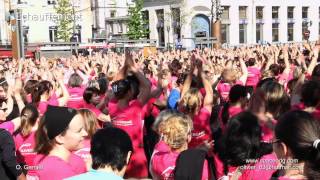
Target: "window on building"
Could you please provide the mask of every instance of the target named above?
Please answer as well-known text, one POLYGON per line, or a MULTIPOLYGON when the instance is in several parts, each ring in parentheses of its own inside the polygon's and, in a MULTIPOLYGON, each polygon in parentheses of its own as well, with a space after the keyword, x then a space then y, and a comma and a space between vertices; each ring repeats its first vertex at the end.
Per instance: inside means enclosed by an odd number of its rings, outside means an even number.
POLYGON ((116 15, 116 10, 111 10, 110 13, 110 17, 115 17, 116 15))
POLYGON ((114 34, 114 27, 112 26, 114 26, 113 22, 110 22, 109 25, 110 26, 109 33, 114 34))
POLYGON ((307 19, 308 17, 308 11, 309 7, 302 7, 302 17, 303 19, 307 19))
POLYGON ((279 7, 277 6, 272 6, 272 19, 278 19, 279 17, 279 7))
POLYGON ((263 19, 263 7, 261 6, 257 6, 256 9, 256 19, 263 19))
POLYGON ((223 11, 221 17, 222 20, 229 20, 229 8, 231 7, 227 6, 223 6, 223 11))
POLYGON ((272 26, 272 42, 278 42, 279 40, 279 24, 277 23, 273 23, 272 26))
POLYGON ((56 1, 54 0, 47 0, 47 4, 50 5, 55 5, 56 3, 56 1))
POLYGON ((50 26, 49 29, 49 38, 50 42, 56 42, 57 40, 57 26, 50 26))
POLYGON ((172 13, 173 17, 172 16, 173 21, 172 24, 174 39, 177 40, 175 39, 180 39, 181 37, 181 22, 180 17, 181 15, 180 8, 173 8, 171 9, 172 13))
POLYGON ((119 21, 118 24, 118 33, 122 33, 123 31, 123 25, 121 21, 119 21))
POLYGON ((239 43, 246 43, 247 41, 247 25, 245 24, 239 24, 239 43))
POLYGON ((229 40, 229 29, 230 25, 228 24, 221 24, 221 31, 222 39, 222 43, 227 43, 231 42, 229 40))
POLYGON ((81 25, 76 25, 75 30, 76 28, 76 32, 77 34, 76 33, 78 40, 77 42, 81 42, 81 29, 82 29, 81 25))
MULTIPOLYGON (((149 24, 149 11, 147 10, 143 11, 142 10, 142 15, 145 25, 144 23, 144 27, 148 30, 149 30, 149 32, 150 32, 149 24)), ((148 36, 145 38, 149 39, 150 37, 150 33, 146 35, 148 36)))
POLYGON ((286 40, 291 41, 295 40, 294 39, 294 23, 288 23, 288 28, 287 26, 288 34, 287 32, 288 36, 288 39, 286 40))
POLYGON ((288 7, 287 10, 287 18, 289 19, 293 19, 294 17, 294 7, 288 7))
POLYGON ((256 24, 256 43, 261 43, 263 40, 263 24, 256 24))
POLYGON ((164 10, 162 9, 158 9, 160 10, 156 10, 157 22, 158 38, 159 46, 165 46, 164 28, 164 10))
POLYGON ((308 23, 307 22, 303 22, 302 25, 302 37, 304 37, 304 33, 308 30, 308 23))
POLYGON ((245 6, 240 6, 239 9, 239 18, 242 19, 247 19, 247 7, 245 6))

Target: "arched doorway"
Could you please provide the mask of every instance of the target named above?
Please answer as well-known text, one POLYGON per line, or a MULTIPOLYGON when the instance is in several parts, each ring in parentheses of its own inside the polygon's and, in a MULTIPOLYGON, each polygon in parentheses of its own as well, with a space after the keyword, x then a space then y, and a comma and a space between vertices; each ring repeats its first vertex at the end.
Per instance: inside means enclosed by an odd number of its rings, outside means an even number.
MULTIPOLYGON (((209 18, 205 15, 201 14, 198 14, 192 18, 191 25, 191 34, 192 38, 203 38, 210 37, 210 22, 209 18)), ((193 47, 196 47, 200 44, 196 44, 194 41, 193 43, 193 47)))

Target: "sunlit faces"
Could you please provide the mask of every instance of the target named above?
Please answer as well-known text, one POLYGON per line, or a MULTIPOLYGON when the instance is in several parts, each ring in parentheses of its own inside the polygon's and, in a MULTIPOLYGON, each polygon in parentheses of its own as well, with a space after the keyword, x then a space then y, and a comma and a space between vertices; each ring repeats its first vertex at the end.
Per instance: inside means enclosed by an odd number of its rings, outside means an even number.
POLYGON ((60 137, 61 145, 62 143, 64 147, 70 151, 74 151, 80 149, 84 146, 83 141, 87 135, 87 133, 84 128, 84 122, 83 118, 80 114, 76 114, 78 115, 74 116, 69 125, 65 135, 59 135, 60 137))
POLYGON ((100 100, 100 96, 99 95, 94 93, 91 99, 91 103, 95 105, 99 104, 100 100))

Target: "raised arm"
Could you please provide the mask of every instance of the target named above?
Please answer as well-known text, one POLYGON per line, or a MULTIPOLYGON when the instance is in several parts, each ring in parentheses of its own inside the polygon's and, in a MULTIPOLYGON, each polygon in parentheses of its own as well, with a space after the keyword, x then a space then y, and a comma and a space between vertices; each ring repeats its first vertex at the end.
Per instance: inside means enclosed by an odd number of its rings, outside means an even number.
POLYGON ((195 67, 195 63, 196 59, 194 54, 192 54, 191 59, 191 67, 190 71, 185 80, 183 86, 181 94, 180 98, 181 96, 181 100, 183 97, 190 88, 192 82, 192 78, 194 71, 195 67))
POLYGON ((204 98, 204 100, 203 107, 205 108, 211 113, 213 105, 213 90, 211 85, 205 74, 202 69, 202 62, 199 61, 197 64, 198 71, 200 78, 201 76, 202 83, 203 83, 206 94, 204 98))

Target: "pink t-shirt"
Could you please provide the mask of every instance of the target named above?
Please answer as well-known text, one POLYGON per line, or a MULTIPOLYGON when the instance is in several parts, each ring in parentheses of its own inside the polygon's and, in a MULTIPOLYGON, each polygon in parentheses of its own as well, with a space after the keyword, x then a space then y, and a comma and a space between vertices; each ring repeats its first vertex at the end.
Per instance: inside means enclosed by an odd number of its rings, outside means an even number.
POLYGON ((98 108, 91 104, 87 104, 86 102, 83 102, 83 108, 85 108, 90 110, 97 116, 95 117, 100 117, 98 116, 102 113, 98 108))
POLYGON ((208 140, 209 142, 212 138, 212 133, 210 127, 210 118, 211 114, 206 108, 202 107, 197 115, 195 115, 193 119, 193 123, 192 138, 190 144, 189 142, 189 147, 192 148, 196 147, 204 143, 204 141, 208 140))
POLYGON ((67 107, 74 108, 74 109, 78 109, 83 108, 83 93, 85 89, 82 87, 75 87, 73 88, 68 88, 68 91, 70 96, 67 103, 67 107))
POLYGON ((55 93, 54 93, 48 101, 40 101, 38 105, 38 110, 41 117, 45 112, 46 112, 47 108, 48 105, 57 106, 59 105, 58 99, 55 93))
POLYGON ((13 134, 14 132, 14 123, 11 121, 8 121, 4 122, 0 124, 0 128, 7 130, 10 134, 13 134))
POLYGON ((251 86, 255 87, 258 83, 261 75, 260 69, 256 67, 249 67, 247 68, 248 70, 248 75, 246 83, 246 86, 251 86))
MULTIPOLYGON (((170 148, 165 142, 161 141, 156 144, 155 149, 151 158, 151 162, 150 171, 154 180, 174 180, 174 170, 176 165, 176 161, 180 153, 173 151, 172 152, 170 148)), ((205 161, 202 176, 202 180, 208 180, 209 178, 208 163, 209 162, 205 161)))
MULTIPOLYGON (((264 124, 260 124, 262 133, 262 141, 270 142, 273 138, 274 137, 274 133, 271 127, 269 127, 270 125, 264 124)), ((276 120, 272 120, 271 123, 271 126, 275 126, 277 122, 276 120)))
POLYGON ((85 139, 84 142, 84 147, 74 152, 73 153, 78 156, 82 158, 84 160, 90 159, 91 155, 90 154, 91 144, 90 146, 91 139, 89 138, 87 139, 85 139))
POLYGON ((112 119, 112 124, 116 127, 120 128, 126 131, 129 135, 132 141, 133 145, 134 151, 131 157, 131 159, 126 172, 127 177, 138 178, 144 178, 148 176, 147 164, 147 160, 144 152, 143 143, 143 137, 144 117, 143 106, 138 100, 134 100, 130 102, 128 107, 123 108, 119 108, 117 104, 116 105, 114 101, 110 101, 108 105, 109 109, 109 113, 112 119), (139 170, 136 168, 139 167, 139 170))
MULTIPOLYGON (((240 107, 236 106, 230 106, 228 110, 229 115, 229 119, 242 112, 244 110, 240 107)), ((219 113, 219 116, 220 126, 223 132, 226 128, 226 127, 222 120, 222 114, 223 108, 222 108, 219 113)))
MULTIPOLYGON (((260 159, 256 160, 251 160, 249 161, 254 161, 256 162, 239 167, 235 167, 229 166, 228 169, 228 177, 231 178, 237 170, 237 168, 240 168, 242 173, 238 180, 246 180, 250 179, 256 180, 254 179, 265 180, 269 180, 274 172, 277 170, 278 162, 276 155, 273 152, 272 154, 268 154, 261 157, 260 159)), ((219 157, 215 155, 214 159, 216 170, 217 179, 223 178, 225 176, 224 173, 224 169, 223 164, 219 157)))
MULTIPOLYGON (((19 163, 24 163, 29 166, 34 166, 34 160, 36 156, 36 154, 33 149, 35 148, 35 130, 28 135, 29 136, 23 137, 21 133, 17 134, 14 138, 16 149, 18 160, 19 163)), ((35 175, 35 171, 31 169, 28 172, 29 175, 35 175)))
MULTIPOLYGON (((228 99, 229 93, 232 87, 233 86, 229 83, 226 83, 222 81, 220 81, 217 85, 217 90, 218 92, 221 96, 223 100, 227 101, 228 99)), ((235 84, 243 85, 243 83, 242 82, 238 80, 235 84)))
POLYGON ((47 156, 43 158, 43 155, 38 155, 35 159, 35 163, 37 168, 35 172, 36 172, 36 175, 40 180, 45 179, 55 180, 59 180, 81 174, 86 172, 86 166, 84 161, 79 157, 71 153, 69 160, 69 162, 67 162, 60 158, 56 156, 47 156))

